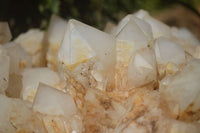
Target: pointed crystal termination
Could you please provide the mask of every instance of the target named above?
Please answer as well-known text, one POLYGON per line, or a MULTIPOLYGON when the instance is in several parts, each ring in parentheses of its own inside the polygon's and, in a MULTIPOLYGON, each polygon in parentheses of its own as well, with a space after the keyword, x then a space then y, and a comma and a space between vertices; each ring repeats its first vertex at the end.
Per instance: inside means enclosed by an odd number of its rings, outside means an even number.
POLYGON ((159 75, 162 75, 166 73, 166 72, 172 74, 179 70, 182 64, 183 65, 186 61, 186 57, 184 50, 182 46, 174 42, 167 38, 163 37, 159 37, 155 42, 154 45, 154 52, 155 50, 156 60, 158 65, 158 69, 159 75))
POLYGON ((115 49, 115 39, 111 36, 107 34, 92 27, 75 20, 70 20, 68 23, 66 32, 65 33, 64 38, 60 47, 57 58, 60 64, 65 67, 65 71, 68 71, 68 75, 69 74, 79 83, 86 88, 88 88, 96 84, 99 86, 99 89, 105 90, 106 86, 110 86, 106 88, 110 88, 114 83, 113 84, 114 76, 114 71, 113 69, 115 65, 116 60, 115 49), (95 81, 97 83, 92 83, 95 81))
POLYGON ((7 22, 0 22, 0 44, 2 44, 6 43, 10 41, 12 37, 9 26, 7 22))
POLYGON ((143 20, 149 24, 151 25, 152 30, 154 39, 155 39, 159 37, 164 36, 170 38, 171 36, 171 34, 170 27, 163 23, 157 20, 150 16, 148 12, 144 10, 140 10, 133 15, 143 20))
POLYGON ((116 86, 118 89, 129 89, 128 72, 128 66, 131 56, 135 54, 136 51, 141 49, 146 48, 151 45, 153 38, 151 27, 149 24, 138 18, 133 16, 134 15, 127 15, 119 24, 115 31, 117 41, 116 46, 117 61, 116 70, 117 73, 116 74, 115 80, 116 86))
POLYGON ((154 53, 154 51, 148 48, 147 48, 136 51, 135 53, 132 57, 129 63, 128 70, 128 74, 130 79, 133 84, 134 87, 139 87, 143 85, 145 85, 149 83, 157 80, 157 74, 156 61, 154 53))
POLYGON ((67 25, 67 22, 63 19, 58 16, 54 15, 52 15, 51 18, 49 28, 45 37, 47 45, 48 45, 48 49, 46 57, 47 59, 47 63, 48 67, 53 68, 51 69, 57 70, 57 61, 56 59, 58 51, 60 47, 61 42, 62 42, 67 25))
POLYGON ((72 96, 63 92, 60 91, 47 85, 43 84, 40 83, 38 87, 38 88, 35 99, 34 98, 33 108, 34 110, 44 114, 53 115, 61 115, 65 117, 65 118, 69 118, 71 115, 76 114, 76 106, 72 96))
POLYGON ((127 66, 130 58, 133 53, 137 50, 148 46, 151 42, 153 39, 150 25, 142 20, 138 18, 131 16, 133 15, 127 15, 119 24, 119 25, 116 30, 117 46, 117 63, 120 64, 127 66))
POLYGON ((57 73, 52 70, 48 68, 25 68, 27 69, 23 69, 23 71, 21 73, 22 77, 23 75, 22 81, 22 85, 21 98, 25 101, 27 101, 32 103, 34 99, 35 95, 36 94, 39 83, 44 83, 57 89, 62 90, 64 87, 64 85, 60 79, 60 78, 57 73))
POLYGON ((184 119, 184 117, 190 117, 198 120, 200 117, 200 116, 197 112, 199 111, 200 107, 200 82, 199 84, 200 78, 200 60, 191 60, 182 71, 177 74, 172 76, 168 76, 164 78, 161 82, 160 92, 164 95, 164 99, 166 99, 170 108, 171 112, 176 116, 179 116, 180 119, 184 119), (186 112, 192 112, 192 117, 186 112), (195 118, 195 114, 197 113, 197 115, 195 118))

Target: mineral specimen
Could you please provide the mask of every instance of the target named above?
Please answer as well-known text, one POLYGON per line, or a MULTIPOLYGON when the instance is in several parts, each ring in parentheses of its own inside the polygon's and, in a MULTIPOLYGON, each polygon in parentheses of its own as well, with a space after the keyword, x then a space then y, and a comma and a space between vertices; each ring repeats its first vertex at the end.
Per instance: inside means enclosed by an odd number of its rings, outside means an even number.
POLYGON ((11 38, 10 30, 7 23, 0 23, 0 132, 4 133, 92 133, 200 133, 200 41, 188 30, 183 28, 170 27, 152 17, 145 10, 141 10, 135 13, 127 15, 120 21, 118 25, 108 24, 105 30, 107 33, 101 31, 76 20, 72 19, 67 22, 58 16, 53 15, 50 21, 50 25, 47 32, 41 31, 37 29, 32 29, 18 37, 13 42, 9 42, 11 38))

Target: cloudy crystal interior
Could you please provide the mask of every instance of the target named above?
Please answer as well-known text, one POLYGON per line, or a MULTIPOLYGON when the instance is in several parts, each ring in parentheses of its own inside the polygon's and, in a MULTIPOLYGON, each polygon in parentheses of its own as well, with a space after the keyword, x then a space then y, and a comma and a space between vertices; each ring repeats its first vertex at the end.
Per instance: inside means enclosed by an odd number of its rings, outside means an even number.
POLYGON ((15 38, 11 40, 12 36, 7 22, 0 22, 0 132, 3 133, 200 133, 200 42, 188 29, 184 28, 171 27, 152 17, 147 11, 141 10, 137 12, 126 16, 116 25, 110 23, 107 26, 105 32, 73 19, 66 21, 58 16, 52 15, 50 22, 49 28, 45 31, 38 29, 31 29, 15 38))

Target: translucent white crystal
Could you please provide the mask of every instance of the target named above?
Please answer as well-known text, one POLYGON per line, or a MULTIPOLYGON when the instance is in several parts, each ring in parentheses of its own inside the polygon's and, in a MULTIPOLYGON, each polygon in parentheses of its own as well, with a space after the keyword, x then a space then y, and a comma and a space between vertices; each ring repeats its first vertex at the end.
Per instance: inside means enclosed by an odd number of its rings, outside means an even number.
MULTIPOLYGON (((116 59, 115 58, 115 39, 111 36, 105 33, 87 25, 82 23, 75 20, 70 20, 68 23, 67 29, 62 43, 58 53, 58 61, 63 64, 67 67, 68 71, 76 71, 77 73, 73 75, 77 75, 79 73, 80 77, 76 76, 78 78, 84 77, 81 73, 83 68, 84 69, 89 68, 87 71, 91 70, 93 66, 92 64, 99 63, 102 69, 97 71, 99 71, 102 75, 107 75, 108 79, 113 78, 113 74, 108 74, 109 71, 112 72, 115 64, 116 59), (81 66, 85 66, 85 68, 83 67, 81 66)), ((87 82, 83 83, 84 86, 89 86, 87 82)))
POLYGON ((26 52, 22 49, 20 45, 12 42, 8 43, 5 43, 7 44, 3 45, 7 51, 8 56, 9 54, 10 60, 10 73, 17 73, 19 72, 19 68, 30 67, 31 65, 31 56, 26 52))
POLYGON ((40 84, 38 88, 37 93, 34 100, 33 107, 34 110, 44 114, 55 115, 61 115, 65 117, 65 118, 69 118, 72 115, 76 113, 76 106, 72 96, 63 92, 60 91, 56 89, 51 87, 44 84, 40 84))
POLYGON ((47 58, 46 56, 48 63, 47 65, 52 68, 57 69, 55 68, 57 63, 56 60, 57 54, 60 47, 61 42, 62 42, 67 25, 67 22, 63 19, 58 16, 54 15, 52 15, 51 18, 50 23, 46 36, 47 41, 48 45, 47 58))
POLYGON ((125 16, 119 23, 115 29, 115 31, 114 35, 117 36, 128 22, 131 20, 133 20, 137 25, 144 33, 146 36, 147 38, 148 36, 150 42, 153 38, 152 30, 150 25, 141 19, 142 18, 134 17, 136 16, 132 14, 128 14, 130 15, 125 16))
POLYGON ((171 62, 175 64, 181 64, 185 62, 185 53, 183 47, 174 42, 169 39, 162 37, 158 38, 155 42, 154 51, 155 51, 156 59, 159 65, 160 64, 166 64, 170 62, 171 62))
POLYGON ((140 10, 133 14, 133 16, 137 17, 141 19, 142 19, 147 16, 150 16, 148 12, 142 9, 140 9, 140 10))
POLYGON ((31 29, 25 33, 19 35, 14 41, 15 43, 20 44, 23 49, 32 56, 32 65, 35 66, 44 66, 45 62, 44 55, 44 48, 43 44, 44 32, 39 30, 40 29, 31 29))
POLYGON ((173 39, 179 43, 179 44, 183 46, 185 51, 192 55, 192 56, 196 58, 200 58, 200 41, 187 29, 183 28, 179 29, 175 28, 172 28, 171 30, 173 37, 173 39))
POLYGON ((164 37, 160 37, 155 41, 154 45, 154 49, 156 57, 156 59, 158 66, 158 71, 161 76, 166 73, 169 74, 173 74, 178 71, 180 70, 182 64, 186 63, 186 55, 182 46, 180 45, 179 45, 173 41, 164 37))
POLYGON ((115 45, 115 41, 111 36, 96 29, 87 25, 82 23, 75 20, 70 20, 68 26, 65 36, 58 54, 58 60, 63 62, 67 65, 71 65, 78 64, 87 60, 95 56, 97 56, 102 63, 103 64, 107 66, 112 66, 114 61, 115 61, 113 56, 114 54, 115 45))
POLYGON ((38 116, 37 114, 33 113, 32 109, 28 106, 31 106, 19 99, 9 98, 5 96, 0 94, 0 108, 1 106, 0 113, 0 132, 5 133, 25 132, 31 132, 40 133, 44 133, 45 131, 42 122, 38 116))
POLYGON ((121 64, 127 65, 132 54, 137 50, 148 46, 151 42, 153 38, 152 39, 152 34, 150 25, 147 23, 138 18, 128 15, 120 22, 117 28, 116 34, 117 42, 117 61, 123 63, 121 64))
POLYGON ((2 44, 6 43, 10 41, 12 37, 9 26, 7 22, 0 22, 0 44, 2 44))
POLYGON ((22 78, 22 86, 23 84, 21 95, 22 99, 31 102, 33 102, 34 97, 38 87, 39 83, 44 83, 48 85, 56 88, 60 90, 63 89, 63 85, 62 82, 59 77, 57 73, 52 70, 48 68, 27 68, 22 71, 23 80, 22 78))
POLYGON ((192 111, 194 112, 200 109, 200 103, 199 105, 200 99, 199 101, 200 93, 200 83, 199 85, 200 77, 200 60, 193 60, 189 62, 189 63, 182 71, 177 74, 176 75, 167 77, 161 81, 161 85, 160 90, 164 97, 167 101, 169 106, 170 106, 171 111, 175 114, 177 114, 177 112, 175 108, 178 108, 178 115, 179 115, 183 114, 186 110, 188 111, 192 111), (172 105, 176 105, 177 106, 172 106, 172 105), (190 108, 188 107, 191 106, 190 108))
POLYGON ((0 52, 0 66, 1 64, 0 69, 0 93, 5 93, 3 92, 7 89, 9 80, 9 72, 10 64, 10 60, 9 56, 5 55, 2 55, 0 52))
POLYGON ((128 74, 130 78, 131 81, 135 87, 138 87, 157 80, 157 70, 156 61, 154 53, 154 51, 148 48, 147 48, 136 51, 135 53, 131 58, 131 59, 129 63, 128 70, 128 74))
POLYGON ((150 16, 147 12, 143 10, 140 10, 133 15, 141 19, 150 24, 152 29, 154 39, 155 38, 159 38, 157 37, 164 36, 170 38, 171 36, 171 34, 170 27, 163 23, 157 20, 150 16))

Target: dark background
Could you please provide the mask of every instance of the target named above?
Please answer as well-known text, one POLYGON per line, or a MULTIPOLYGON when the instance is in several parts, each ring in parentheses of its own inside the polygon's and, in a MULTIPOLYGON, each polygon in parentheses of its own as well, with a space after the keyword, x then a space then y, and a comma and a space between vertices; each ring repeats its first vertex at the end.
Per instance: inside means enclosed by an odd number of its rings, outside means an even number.
POLYGON ((67 20, 71 18, 77 19, 85 23, 96 27, 100 29, 104 28, 106 23, 109 22, 117 23, 119 20, 129 13, 132 13, 142 8, 150 12, 150 14, 166 23, 171 26, 186 27, 192 31, 200 39, 200 0, 0 0, 0 21, 7 21, 10 26, 14 38, 21 33, 26 31, 31 28, 47 29, 49 21, 51 14, 56 14, 67 20))

